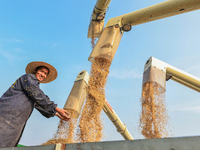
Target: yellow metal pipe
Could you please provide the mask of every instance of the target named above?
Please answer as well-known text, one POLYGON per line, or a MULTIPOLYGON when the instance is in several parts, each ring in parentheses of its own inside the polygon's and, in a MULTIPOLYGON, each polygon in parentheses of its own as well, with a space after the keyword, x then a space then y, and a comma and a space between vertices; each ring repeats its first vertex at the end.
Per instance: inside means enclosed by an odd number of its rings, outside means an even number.
POLYGON ((148 22, 164 18, 180 14, 195 10, 200 9, 200 0, 170 0, 163 2, 143 9, 142 9, 126 14, 110 19, 107 24, 106 27, 112 26, 117 24, 121 27, 128 23, 129 24, 132 26, 148 22))
POLYGON ((91 18, 91 19, 88 30, 88 36, 86 37, 91 38, 99 38, 102 32, 103 32, 104 22, 105 15, 108 7, 111 1, 112 0, 97 0, 97 1, 93 10, 93 12, 91 18))
POLYGON ((169 79, 173 79, 172 80, 179 83, 194 90, 198 92, 200 92, 200 88, 199 88, 188 83, 175 77, 173 77, 169 79))
POLYGON ((63 109, 67 110, 71 110, 70 112, 71 114, 70 113, 71 118, 78 118, 81 111, 81 109, 86 98, 86 94, 87 94, 84 88, 88 85, 89 75, 86 70, 84 70, 82 71, 78 74, 70 93, 64 106, 63 109))
POLYGON ((94 8, 92 16, 92 20, 98 20, 97 16, 99 15, 97 14, 102 14, 103 15, 104 14, 105 15, 107 9, 111 1, 112 0, 97 0, 97 1, 94 8))
POLYGON ((166 69, 166 73, 171 75, 172 77, 171 79, 188 87, 192 89, 198 91, 196 92, 200 92, 200 79, 197 78, 190 75, 191 74, 186 74, 177 70, 173 69, 172 67, 168 66, 166 69))
POLYGON ((104 111, 109 118, 115 126, 116 127, 118 132, 123 136, 125 140, 134 140, 132 136, 126 127, 125 123, 124 125, 123 123, 117 115, 110 105, 106 99, 103 107, 103 109, 104 111))

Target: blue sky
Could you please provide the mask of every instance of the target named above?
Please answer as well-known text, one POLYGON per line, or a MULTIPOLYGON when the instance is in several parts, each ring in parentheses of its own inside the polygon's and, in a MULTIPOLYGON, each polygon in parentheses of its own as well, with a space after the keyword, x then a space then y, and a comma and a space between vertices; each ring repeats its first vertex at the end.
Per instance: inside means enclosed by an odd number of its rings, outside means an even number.
MULTIPOLYGON (((92 50, 90 41, 87 37, 87 32, 92 11, 96 2, 87 0, 69 1, 59 0, 61 1, 45 0, 41 1, 37 0, 33 1, 19 0, 8 0, 1 2, 0 9, 0 64, 1 72, 0 77, 1 81, 0 92, 0 96, 4 93, 16 79, 25 73, 25 68, 28 63, 32 61, 44 61, 54 65, 58 72, 58 78, 53 82, 46 84, 41 84, 41 88, 59 107, 63 107, 72 87, 78 73, 83 70, 90 72, 90 63, 88 58, 92 50)), ((110 68, 110 72, 106 89, 106 97, 109 102, 115 111, 127 127, 130 132, 135 139, 143 138, 138 130, 139 120, 139 115, 141 111, 141 107, 140 100, 142 88, 142 76, 144 65, 147 59, 152 56, 195 76, 200 77, 200 39, 200 32, 199 28, 200 24, 200 10, 191 12, 135 26, 133 26, 131 31, 124 34, 110 68)), ((200 135, 199 127, 200 123, 199 117, 200 113, 200 102, 199 93, 181 85, 173 81, 166 82, 166 106, 170 117, 171 133, 173 137, 188 136, 195 136, 200 135)), ((20 143, 29 146, 34 145, 38 145, 50 139, 57 128, 59 121, 57 117, 46 119, 35 109, 27 124, 20 143)), ((122 2, 121 0, 112 0, 109 6, 109 9, 106 15, 105 24, 111 18, 150 6, 165 1, 163 0, 148 0, 138 1, 126 0, 122 2)), ((119 140, 123 140, 123 138, 116 130, 114 126, 103 112, 105 129, 105 136, 104 141, 119 140)))

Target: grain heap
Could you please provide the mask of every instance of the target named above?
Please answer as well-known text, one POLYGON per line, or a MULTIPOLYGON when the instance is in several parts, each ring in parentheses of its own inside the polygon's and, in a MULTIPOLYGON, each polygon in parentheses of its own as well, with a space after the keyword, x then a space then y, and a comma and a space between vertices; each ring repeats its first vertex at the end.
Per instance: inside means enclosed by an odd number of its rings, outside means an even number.
MULTIPOLYGON (((53 144, 62 143, 60 144, 73 143, 77 141, 74 139, 74 135, 75 129, 77 122, 77 118, 72 118, 68 121, 66 121, 60 120, 57 130, 57 131, 54 135, 52 139, 48 140, 47 142, 42 144, 43 145, 49 145, 53 144)), ((70 113, 69 114, 73 113, 73 110, 68 110, 66 111, 70 113)))
POLYGON ((148 82, 143 85, 141 102, 142 106, 142 112, 140 116, 140 124, 139 126, 141 130, 142 135, 146 138, 148 139, 155 138, 159 138, 166 137, 168 136, 167 127, 168 119, 169 119, 167 115, 165 101, 165 89, 157 83, 155 82, 148 82))
POLYGON ((92 64, 90 74, 89 85, 86 89, 87 93, 87 97, 86 102, 82 111, 82 113, 80 119, 78 135, 80 141, 83 142, 96 142, 101 140, 103 134, 102 133, 103 125, 101 119, 101 113, 105 100, 105 87, 109 70, 109 68, 111 63, 107 59, 101 58, 95 58, 95 59, 92 64))

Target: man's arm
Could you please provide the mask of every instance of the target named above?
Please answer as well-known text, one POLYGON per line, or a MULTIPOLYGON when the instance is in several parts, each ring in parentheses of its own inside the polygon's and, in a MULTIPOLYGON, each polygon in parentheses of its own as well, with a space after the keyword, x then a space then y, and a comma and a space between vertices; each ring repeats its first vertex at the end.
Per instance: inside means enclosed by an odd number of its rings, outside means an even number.
POLYGON ((22 80, 22 86, 25 92, 30 99, 35 102, 35 106, 34 107, 44 116, 48 118, 51 117, 55 116, 55 115, 61 119, 67 121, 71 118, 68 116, 68 112, 64 110, 57 107, 57 104, 53 104, 55 103, 52 101, 50 101, 49 97, 43 93, 43 92, 39 87, 39 82, 36 78, 35 75, 30 74, 25 77, 27 79, 22 80))

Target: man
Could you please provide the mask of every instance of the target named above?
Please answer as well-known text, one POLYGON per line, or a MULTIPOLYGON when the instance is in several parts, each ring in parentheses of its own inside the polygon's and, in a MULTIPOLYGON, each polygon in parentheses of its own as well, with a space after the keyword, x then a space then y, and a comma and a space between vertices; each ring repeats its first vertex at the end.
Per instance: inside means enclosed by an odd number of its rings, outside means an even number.
POLYGON ((9 147, 13 147, 17 146, 22 134, 27 121, 31 114, 34 107, 44 116, 48 118, 51 117, 56 116, 63 120, 68 121, 70 118, 68 112, 62 109, 58 108, 56 104, 52 101, 50 101, 49 97, 43 93, 43 91, 39 87, 39 83, 47 83, 52 81, 57 78, 57 72, 55 68, 51 65, 47 63, 39 61, 35 61, 37 62, 32 62, 27 65, 26 70, 26 74, 17 79, 8 90, 4 93, 0 99, 0 148, 9 147))

